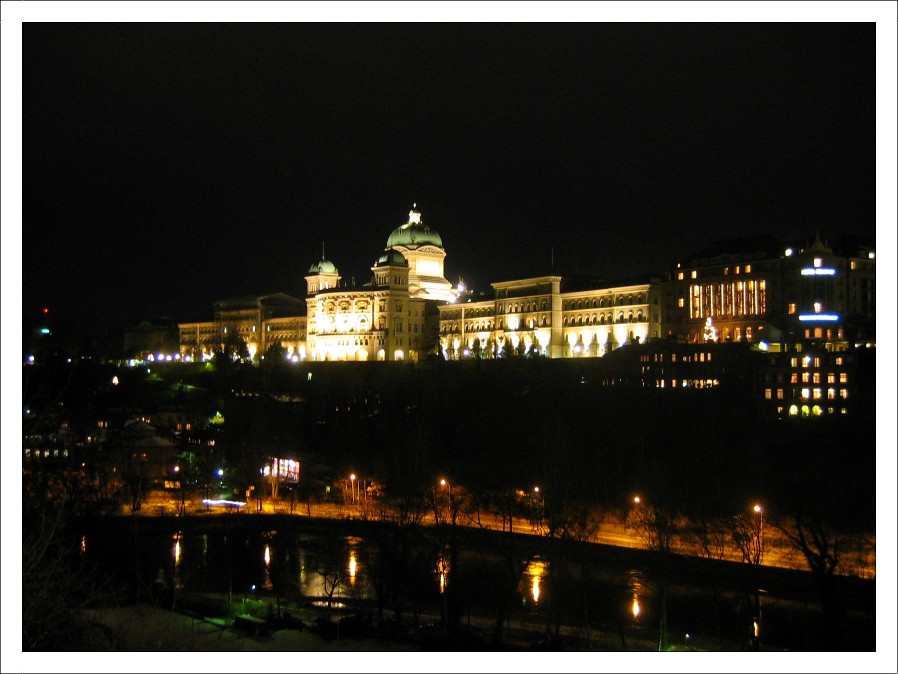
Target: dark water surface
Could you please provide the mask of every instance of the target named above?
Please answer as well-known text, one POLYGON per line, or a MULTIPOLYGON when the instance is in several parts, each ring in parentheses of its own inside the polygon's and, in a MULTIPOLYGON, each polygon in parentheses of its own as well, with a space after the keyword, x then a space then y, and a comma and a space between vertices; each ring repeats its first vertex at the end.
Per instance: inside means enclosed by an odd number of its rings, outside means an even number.
POLYGON ((810 573, 779 569, 757 570, 746 565, 671 556, 663 559, 645 551, 586 544, 566 544, 537 537, 451 528, 413 527, 401 530, 370 522, 236 514, 205 517, 161 518, 111 518, 85 527, 80 552, 87 565, 112 584, 123 602, 143 601, 164 589, 182 593, 214 593, 240 597, 276 597, 285 602, 325 604, 393 616, 397 608, 410 623, 423 614, 439 615, 453 605, 461 621, 472 615, 502 623, 503 630, 523 622, 544 623, 549 634, 558 626, 587 640, 594 633, 611 634, 622 649, 633 639, 658 639, 665 607, 670 643, 679 648, 731 650, 751 647, 756 586, 760 591, 762 647, 766 650, 875 650, 875 581, 846 578, 837 583, 843 642, 835 647, 826 641, 822 608, 810 573))

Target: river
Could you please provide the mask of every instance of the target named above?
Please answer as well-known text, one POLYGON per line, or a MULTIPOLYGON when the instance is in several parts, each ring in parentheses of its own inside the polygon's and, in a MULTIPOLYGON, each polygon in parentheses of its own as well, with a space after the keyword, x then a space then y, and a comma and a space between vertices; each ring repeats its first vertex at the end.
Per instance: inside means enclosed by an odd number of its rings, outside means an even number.
MULTIPOLYGON (((114 518, 93 522, 83 530, 79 551, 87 567, 115 588, 120 602, 141 601, 167 590, 186 595, 201 593, 240 599, 267 597, 292 605, 308 604, 376 613, 383 618, 399 613, 409 624, 451 614, 462 623, 473 621, 489 634, 493 628, 508 633, 525 625, 544 625, 546 634, 566 633, 569 647, 631 648, 636 643, 657 642, 665 616, 668 643, 681 649, 714 650, 748 650, 756 621, 763 650, 829 650, 823 640, 822 614, 810 573, 783 569, 757 569, 746 565, 670 555, 664 559, 646 551, 591 544, 562 543, 535 536, 435 527, 389 527, 381 523, 240 514, 204 517, 114 518), (755 589, 761 611, 760 622, 755 617, 755 589)), ((875 581, 846 578, 838 586, 844 624, 844 650, 875 649, 875 581)))

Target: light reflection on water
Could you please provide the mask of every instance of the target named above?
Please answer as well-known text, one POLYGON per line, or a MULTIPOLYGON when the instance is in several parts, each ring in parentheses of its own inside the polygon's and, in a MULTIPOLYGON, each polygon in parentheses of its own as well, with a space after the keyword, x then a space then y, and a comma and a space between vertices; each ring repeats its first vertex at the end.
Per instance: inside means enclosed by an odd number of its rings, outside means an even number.
POLYGON ((445 556, 441 554, 437 561, 436 568, 439 584, 439 590, 442 595, 445 592, 447 584, 449 569, 449 563, 445 556))
POLYGON ((629 607, 634 622, 639 620, 640 616, 643 615, 643 607, 640 602, 640 598, 646 596, 646 581, 644 572, 637 569, 630 569, 626 571, 627 585, 627 592, 629 597, 633 597, 629 607))
POLYGON ((174 542, 172 550, 173 560, 173 577, 174 587, 177 589, 183 589, 182 566, 182 542, 183 532, 178 531, 172 537, 174 542))
POLYGON ((530 594, 534 602, 538 605, 541 591, 541 581, 548 575, 548 563, 538 558, 535 558, 529 562, 525 573, 530 579, 530 594))

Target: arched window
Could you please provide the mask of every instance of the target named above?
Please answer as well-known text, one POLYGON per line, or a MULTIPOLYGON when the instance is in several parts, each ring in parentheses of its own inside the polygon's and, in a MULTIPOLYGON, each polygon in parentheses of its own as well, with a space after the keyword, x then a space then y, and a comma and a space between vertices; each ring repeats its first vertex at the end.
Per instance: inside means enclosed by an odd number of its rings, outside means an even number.
POLYGON ((636 303, 638 304, 642 304, 643 302, 643 300, 642 295, 638 295, 637 298, 636 303))
POLYGON ((599 307, 603 307, 602 308, 605 306, 605 302, 604 298, 601 298, 599 301, 599 307))
POLYGON ((628 313, 628 322, 632 323, 634 320, 633 312, 631 311, 629 312, 628 313))
POLYGON ((624 314, 623 312, 619 312, 618 318, 618 322, 622 323, 624 320, 624 314))
POLYGON ((605 316, 604 314, 600 314, 599 317, 599 323, 602 325, 604 325, 606 321, 605 320, 605 316))
POLYGON ((568 319, 566 316, 563 320, 563 327, 567 327, 568 323, 568 319))
POLYGON ((751 341, 752 339, 752 329, 749 325, 745 330, 745 335, 746 341, 751 341))
POLYGON ((630 295, 627 298, 627 304, 632 305, 633 303, 633 297, 634 296, 630 295))

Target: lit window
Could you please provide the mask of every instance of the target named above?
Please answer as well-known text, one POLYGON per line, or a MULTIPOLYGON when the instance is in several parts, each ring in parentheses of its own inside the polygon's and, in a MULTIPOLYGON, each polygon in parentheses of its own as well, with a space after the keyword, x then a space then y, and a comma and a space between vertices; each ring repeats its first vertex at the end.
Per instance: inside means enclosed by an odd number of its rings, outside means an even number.
POLYGON ((836 393, 834 388, 829 388, 827 391, 827 399, 832 400, 836 399, 836 393))
POLYGON ((693 279, 697 278, 697 271, 693 270, 691 273, 691 278, 693 279))
POLYGON ((769 400, 770 399, 772 399, 772 391, 770 388, 766 388, 768 389, 765 389, 765 398, 769 400))
POLYGON ((813 391, 813 399, 818 400, 822 398, 822 393, 820 388, 814 388, 813 391))
POLYGON ((779 388, 781 389, 777 389, 777 399, 782 400, 784 397, 784 393, 783 389, 779 388))
POLYGON ((751 273, 752 268, 750 264, 749 265, 745 265, 745 273, 751 273))
POLYGON ((846 388, 842 388, 840 392, 843 399, 847 399, 848 397, 848 389, 846 388))
POLYGON ((839 382, 842 383, 847 383, 848 381, 848 374, 845 372, 843 372, 839 374, 839 382))
POLYGON ((678 298, 678 307, 683 308, 685 304, 685 302, 684 298, 678 298))
POLYGON ((797 416, 798 414, 798 409, 797 405, 794 404, 790 406, 789 411, 789 415, 792 416, 797 416))
POLYGON ((820 258, 814 258, 813 263, 814 268, 818 268, 822 266, 822 259, 820 258))
POLYGON ((789 303, 788 306, 788 314, 795 314, 796 312, 796 304, 794 303, 789 303))
POLYGON ((677 277, 678 280, 683 280, 684 278, 684 273, 682 272, 678 272, 677 277))
POLYGON ((802 388, 801 391, 801 398, 804 399, 809 399, 810 397, 810 389, 808 388, 802 388))

